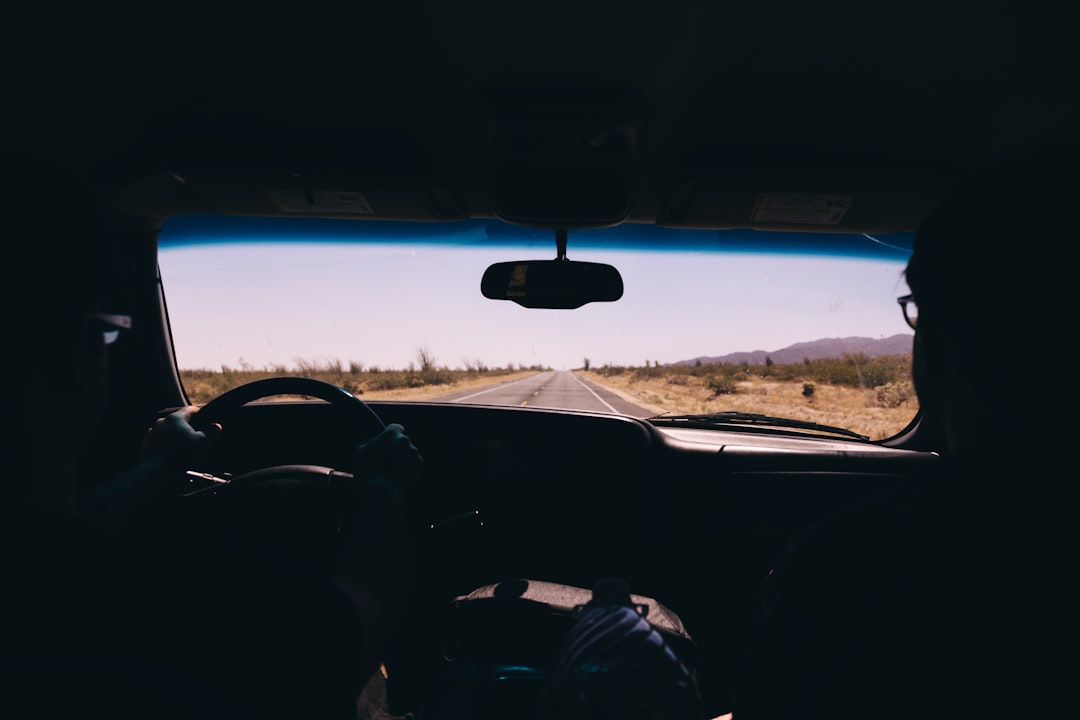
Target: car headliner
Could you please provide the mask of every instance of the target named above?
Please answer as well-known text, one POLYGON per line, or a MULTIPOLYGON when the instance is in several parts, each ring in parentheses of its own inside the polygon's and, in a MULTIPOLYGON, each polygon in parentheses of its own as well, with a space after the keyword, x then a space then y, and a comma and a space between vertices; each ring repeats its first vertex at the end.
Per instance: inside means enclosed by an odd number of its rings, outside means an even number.
POLYGON ((332 3, 220 2, 152 4, 108 0, 60 13, 41 5, 9 10, 0 37, 5 66, 21 70, 8 78, 3 144, 52 154, 93 174, 115 207, 151 229, 176 212, 286 215, 268 193, 282 187, 363 193, 372 213, 332 212, 335 217, 429 220, 493 217, 492 188, 483 171, 485 92, 504 86, 583 88, 584 102, 615 92, 632 111, 638 145, 631 174, 630 221, 681 227, 822 230, 752 219, 760 193, 843 194, 854 198, 850 212, 831 230, 859 233, 910 232, 961 174, 1026 149, 1073 127, 1078 94, 1060 90, 1072 86, 1076 46, 1066 38, 1070 24, 1011 2, 969 4, 764 1, 733 3, 550 2, 510 7, 504 3, 332 3))

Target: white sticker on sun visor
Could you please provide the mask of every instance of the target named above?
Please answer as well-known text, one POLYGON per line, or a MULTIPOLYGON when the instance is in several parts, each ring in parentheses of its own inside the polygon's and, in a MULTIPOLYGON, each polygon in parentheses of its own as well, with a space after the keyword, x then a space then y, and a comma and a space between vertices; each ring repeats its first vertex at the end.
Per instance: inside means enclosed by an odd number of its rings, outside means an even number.
POLYGON ((308 193, 301 189, 277 189, 268 191, 274 202, 281 211, 290 213, 339 214, 374 214, 363 193, 354 191, 338 191, 314 190, 308 193))
POLYGON ((853 202, 853 195, 830 195, 787 193, 763 193, 759 195, 751 220, 758 223, 769 223, 815 225, 838 225, 853 202))

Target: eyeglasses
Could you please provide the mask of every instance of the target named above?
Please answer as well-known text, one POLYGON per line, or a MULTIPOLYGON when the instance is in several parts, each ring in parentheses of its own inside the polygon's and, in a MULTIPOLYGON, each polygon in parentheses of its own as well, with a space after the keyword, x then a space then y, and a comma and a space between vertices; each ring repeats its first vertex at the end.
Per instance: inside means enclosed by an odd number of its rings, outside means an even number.
POLYGON ((91 314, 87 316, 87 323, 91 326, 101 331, 104 345, 110 345, 116 342, 122 330, 130 330, 132 326, 132 319, 130 315, 112 314, 91 314))
POLYGON ((897 298, 897 302, 901 306, 905 321, 912 329, 916 329, 918 318, 918 307, 912 294, 908 294, 897 298))

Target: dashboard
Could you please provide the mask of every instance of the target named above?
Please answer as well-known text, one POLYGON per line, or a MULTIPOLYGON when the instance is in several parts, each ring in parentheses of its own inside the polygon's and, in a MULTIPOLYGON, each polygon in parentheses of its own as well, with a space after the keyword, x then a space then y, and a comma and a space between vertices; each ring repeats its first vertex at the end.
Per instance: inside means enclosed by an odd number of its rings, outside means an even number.
MULTIPOLYGON (((453 599, 485 585, 519 577, 588 588, 600 577, 625 578, 633 592, 655 598, 680 616, 699 649, 699 678, 709 712, 724 713, 763 579, 791 539, 808 523, 864 501, 906 482, 919 482, 937 459, 932 454, 843 440, 809 438, 751 429, 735 431, 657 428, 636 418, 584 412, 451 404, 374 402, 369 405, 384 422, 401 423, 425 458, 424 487, 416 507, 418 546, 415 620, 403 641, 402 663, 413 677, 429 677, 441 664, 442 623, 453 599)), ((346 469, 359 432, 330 404, 318 402, 279 402, 249 404, 231 421, 201 471, 233 476, 271 465, 305 463, 346 469)))

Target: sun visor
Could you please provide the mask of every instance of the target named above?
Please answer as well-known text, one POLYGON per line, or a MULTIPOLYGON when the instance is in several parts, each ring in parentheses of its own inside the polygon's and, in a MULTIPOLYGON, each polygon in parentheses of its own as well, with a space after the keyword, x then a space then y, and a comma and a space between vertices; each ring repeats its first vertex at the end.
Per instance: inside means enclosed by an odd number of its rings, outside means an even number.
POLYGON ((219 127, 195 123, 188 127, 172 125, 148 132, 147 145, 139 158, 120 159, 116 173, 119 178, 111 197, 115 208, 134 215, 164 217, 181 213, 231 213, 248 215, 371 218, 420 220, 457 219, 464 216, 457 188, 431 185, 431 157, 422 143, 407 133, 378 128, 321 131, 292 128, 260 128, 234 120, 219 127))
POLYGON ((673 182, 662 196, 656 220, 657 224, 668 227, 769 230, 796 232, 882 233, 915 231, 952 185, 955 179, 942 174, 848 171, 817 171, 812 173, 800 168, 736 173, 697 174, 673 182))

